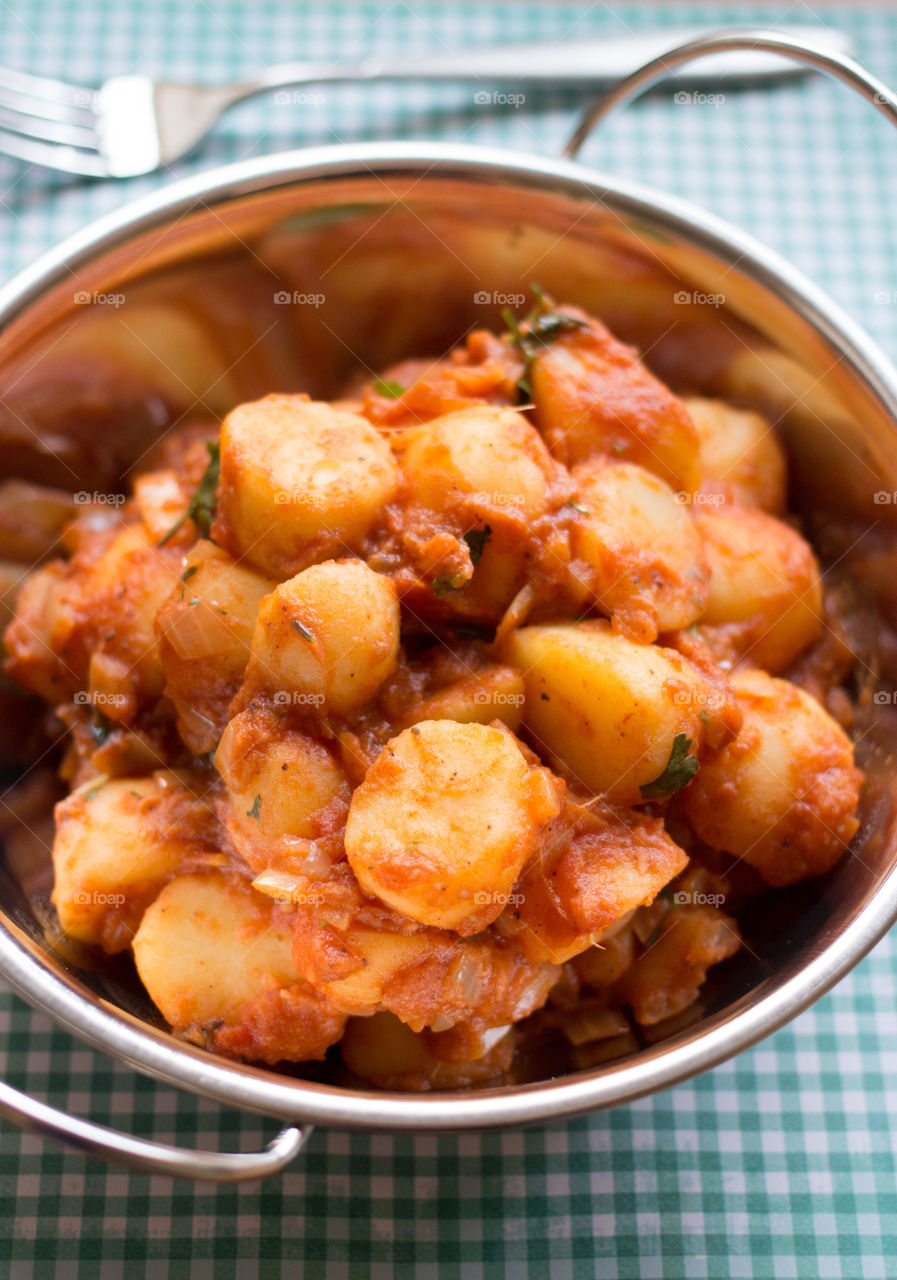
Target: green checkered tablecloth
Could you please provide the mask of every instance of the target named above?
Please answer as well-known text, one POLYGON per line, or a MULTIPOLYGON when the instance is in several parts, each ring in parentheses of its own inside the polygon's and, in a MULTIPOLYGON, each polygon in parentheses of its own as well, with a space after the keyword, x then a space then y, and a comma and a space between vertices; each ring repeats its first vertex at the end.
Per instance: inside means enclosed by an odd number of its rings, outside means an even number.
MULTIPOLYGON (((219 1190, 124 1174, 3 1128, 0 1134, 0 1276, 114 1277, 421 1277, 747 1277, 897 1277, 897 1022, 897 945, 888 938, 833 993, 767 1042, 695 1081, 608 1114, 524 1132, 456 1137, 357 1136, 319 1130, 289 1173, 268 1183, 219 1190)), ((819 281, 897 357, 897 136, 845 91, 822 80, 729 96, 719 105, 676 105, 670 96, 640 105, 611 123, 584 153, 589 163, 680 193, 754 232, 819 281)), ((13 0, 0 4, 0 56, 5 64, 85 82, 136 68, 172 78, 229 79, 284 57, 349 57, 361 52, 413 52, 513 39, 558 40, 676 21, 828 21, 852 34, 861 59, 891 83, 897 82, 897 11, 846 5, 814 11, 806 4, 646 6, 587 3, 340 4, 107 0, 13 0)), ((230 116, 198 159, 180 172, 296 144, 358 139, 445 137, 556 155, 574 117, 569 100, 550 94, 516 109, 474 108, 469 87, 412 85, 329 89, 320 104, 252 103, 230 116)), ((188 1145, 254 1148, 269 1138, 276 1126, 174 1094, 91 1052, 10 996, 0 992, 0 1072, 12 1084, 102 1123, 188 1145)), ((77 184, 0 159, 0 275, 9 276, 66 233, 160 182, 158 176, 123 184, 77 184)))

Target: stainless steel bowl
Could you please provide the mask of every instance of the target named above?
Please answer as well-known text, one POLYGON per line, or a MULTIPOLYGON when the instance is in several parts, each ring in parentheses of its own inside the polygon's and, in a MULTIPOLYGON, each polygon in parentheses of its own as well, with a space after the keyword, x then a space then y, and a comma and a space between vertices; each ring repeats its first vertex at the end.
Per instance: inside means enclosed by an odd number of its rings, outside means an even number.
MULTIPOLYGON (((293 152, 217 169, 140 200, 69 239, 0 291, 0 427, 7 473, 42 476, 71 489, 110 491, 155 435, 184 415, 218 415, 238 400, 276 388, 331 393, 357 368, 378 369, 401 356, 442 352, 473 325, 495 321, 503 301, 535 279, 549 292, 600 314, 617 333, 647 351, 650 365, 677 388, 737 398, 775 416, 790 453, 798 500, 819 513, 868 519, 870 528, 895 514, 875 493, 897 491, 897 371, 868 337, 786 262, 744 234, 669 196, 597 175, 578 164, 456 146, 380 144, 293 152)), ((112 968, 83 972, 48 947, 29 900, 6 874, 0 914, 0 973, 20 995, 82 1040, 155 1079, 228 1105, 291 1122, 269 1150, 254 1156, 179 1152, 76 1121, 0 1085, 0 1114, 132 1166, 224 1180, 282 1169, 316 1123, 360 1130, 462 1131, 551 1121, 627 1102, 706 1070, 771 1033, 825 992, 863 956, 897 918, 897 840, 889 727, 871 704, 863 763, 871 776, 862 830, 842 866, 795 902, 786 926, 757 936, 706 1002, 701 1018, 669 1038, 604 1067, 512 1087, 419 1095, 357 1090, 222 1060, 170 1036, 135 983, 112 968)))

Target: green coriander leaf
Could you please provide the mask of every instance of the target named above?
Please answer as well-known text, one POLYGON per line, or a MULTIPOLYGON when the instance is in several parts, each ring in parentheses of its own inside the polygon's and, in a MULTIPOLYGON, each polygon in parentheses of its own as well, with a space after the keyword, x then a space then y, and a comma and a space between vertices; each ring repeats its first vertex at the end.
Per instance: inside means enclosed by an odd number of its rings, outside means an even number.
POLYGON ((246 811, 246 816, 258 820, 260 814, 261 802, 261 798, 259 794, 256 794, 252 807, 249 811, 246 811))
POLYGON ((535 285, 530 285, 537 298, 536 305, 521 325, 508 307, 503 310, 502 316, 514 344, 518 349, 525 362, 524 374, 517 382, 518 393, 524 403, 533 398, 530 377, 530 366, 541 348, 548 345, 563 332, 584 327, 585 321, 564 314, 545 310, 547 305, 541 289, 535 285))
POLYGON ((475 568, 479 565, 485 547, 491 538, 492 532, 491 528, 487 523, 482 530, 472 529, 466 532, 463 537, 468 546, 471 560, 475 568))
POLYGON ((675 737, 669 761, 663 772, 652 782, 640 787, 641 796, 646 800, 661 799, 676 793, 689 782, 699 769, 699 761, 688 753, 693 741, 681 732, 675 737))
POLYGON ((312 643, 314 640, 314 633, 297 619, 293 619, 291 624, 293 629, 307 641, 312 643))
POLYGON ((218 442, 209 441, 206 445, 210 460, 184 515, 177 521, 161 540, 158 545, 163 546, 169 541, 188 519, 192 519, 202 537, 208 537, 215 514, 216 499, 220 470, 220 446, 218 442))
POLYGON ((590 509, 573 499, 570 499, 567 504, 582 514, 590 514, 590 509))
POLYGON ((389 399, 395 399, 400 397, 406 389, 399 382, 392 380, 386 380, 378 377, 373 380, 373 389, 379 395, 389 399))
POLYGON ((440 596, 450 591, 461 589, 466 584, 464 579, 458 579, 457 575, 439 575, 432 580, 431 588, 436 595, 440 596))

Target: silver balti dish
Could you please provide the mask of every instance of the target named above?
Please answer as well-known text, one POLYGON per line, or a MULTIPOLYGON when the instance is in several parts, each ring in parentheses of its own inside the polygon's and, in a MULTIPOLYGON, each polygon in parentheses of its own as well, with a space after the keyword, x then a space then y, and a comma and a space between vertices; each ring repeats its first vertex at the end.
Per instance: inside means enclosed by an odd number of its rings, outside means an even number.
MULTIPOLYGON (((0 1086, 0 1115, 137 1168, 226 1181, 278 1171, 298 1152, 314 1123, 359 1130, 458 1131, 548 1122, 631 1101, 713 1066, 772 1032, 826 991, 860 959, 897 918, 897 840, 894 797, 897 726, 890 700, 874 696, 893 656, 880 637, 894 611, 893 545, 897 488, 897 370, 862 331, 782 259, 747 236, 679 200, 593 173, 579 164, 451 145, 393 144, 315 149, 240 163, 179 183, 103 219, 48 254, 0 292, 0 430, 2 475, 89 494, 122 493, 128 468, 176 421, 221 418, 234 405, 272 390, 335 397, 358 370, 377 371, 404 357, 446 351, 472 327, 501 327, 501 308, 534 278, 551 295, 598 315, 617 336, 647 352, 647 364, 676 391, 724 398, 766 413, 777 425, 789 457, 793 507, 803 515, 821 558, 852 583, 858 615, 868 620, 867 642, 858 657, 858 761, 867 772, 860 831, 835 871, 778 896, 775 910, 741 922, 747 944, 707 987, 692 1019, 664 1039, 598 1068, 465 1092, 410 1095, 350 1087, 325 1070, 307 1078, 216 1058, 168 1033, 129 966, 76 956, 47 939, 47 882, 7 862, 0 869, 0 974, 20 995, 82 1040, 160 1082, 289 1124, 264 1153, 190 1153, 103 1130, 0 1086)), ((893 95, 850 64, 810 53, 809 58, 858 86, 895 120, 893 95)), ((680 56, 734 44, 698 40, 680 56)))

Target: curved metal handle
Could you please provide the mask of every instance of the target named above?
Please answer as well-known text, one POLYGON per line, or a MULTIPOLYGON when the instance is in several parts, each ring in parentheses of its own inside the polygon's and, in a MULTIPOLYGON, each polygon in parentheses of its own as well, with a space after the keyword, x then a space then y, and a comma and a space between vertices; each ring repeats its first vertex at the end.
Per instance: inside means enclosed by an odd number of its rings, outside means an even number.
POLYGON ((0 1116, 28 1132, 51 1137, 74 1149, 122 1165, 134 1171, 224 1183, 263 1178, 283 1171, 301 1150, 312 1132, 312 1126, 290 1127, 282 1130, 263 1151, 242 1153, 193 1151, 145 1140, 69 1115, 16 1090, 0 1080, 0 1116))
POLYGON ((730 30, 713 33, 675 46, 665 53, 650 60, 608 92, 590 103, 563 153, 566 158, 574 159, 593 128, 609 114, 661 81, 674 70, 695 59, 707 55, 739 50, 754 50, 777 53, 827 73, 853 88, 897 127, 897 94, 849 56, 835 52, 811 40, 760 29, 730 30))

